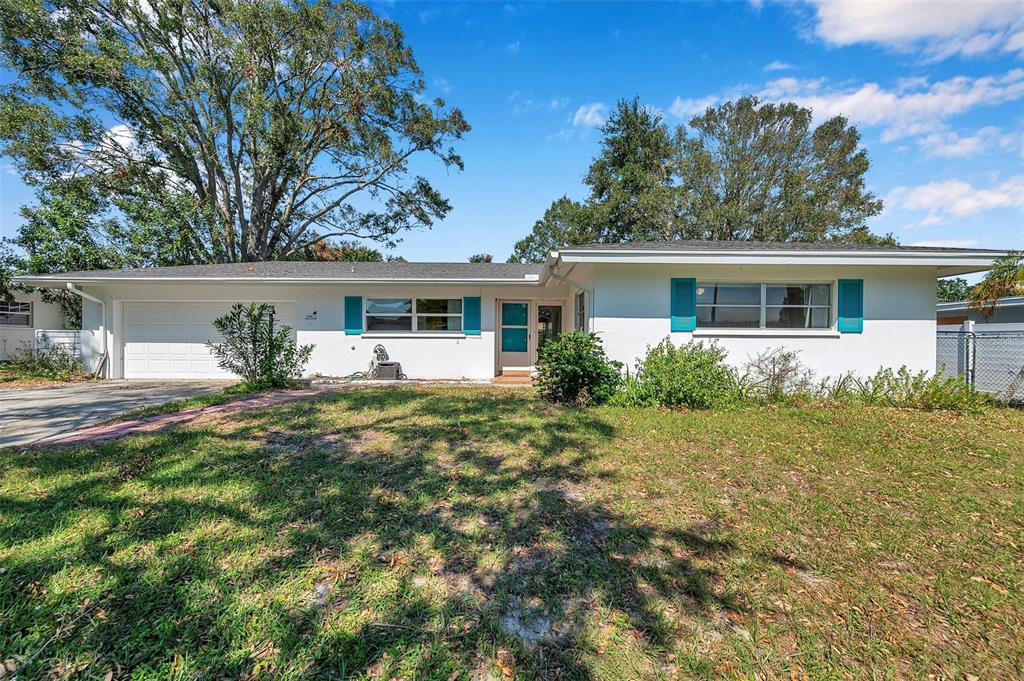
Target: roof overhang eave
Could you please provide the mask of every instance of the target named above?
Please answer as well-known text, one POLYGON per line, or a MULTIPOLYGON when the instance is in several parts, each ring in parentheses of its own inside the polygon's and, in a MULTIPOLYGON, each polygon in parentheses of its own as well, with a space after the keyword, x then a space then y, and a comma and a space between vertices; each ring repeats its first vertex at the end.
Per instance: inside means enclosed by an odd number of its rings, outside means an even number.
POLYGON ((1000 252, 979 253, 963 252, 937 253, 931 252, 883 252, 857 251, 847 252, 825 251, 751 251, 747 252, 725 251, 698 251, 602 250, 574 250, 568 249, 551 254, 561 263, 595 263, 741 265, 824 265, 828 266, 845 265, 896 265, 929 266, 938 268, 939 276, 945 276, 983 271, 990 268, 994 260, 1006 254, 1000 252))
POLYGON ((144 284, 153 283, 206 284, 214 283, 237 284, 264 284, 335 285, 346 284, 373 285, 377 284, 390 285, 400 284, 405 285, 424 284, 435 285, 539 285, 539 275, 527 275, 522 278, 510 279, 504 278, 470 279, 460 278, 432 279, 420 278, 373 278, 363 279, 341 278, 283 278, 231 277, 155 277, 151 276, 137 277, 67 277, 23 275, 14 277, 16 283, 43 288, 64 287, 69 283, 84 285, 144 284))

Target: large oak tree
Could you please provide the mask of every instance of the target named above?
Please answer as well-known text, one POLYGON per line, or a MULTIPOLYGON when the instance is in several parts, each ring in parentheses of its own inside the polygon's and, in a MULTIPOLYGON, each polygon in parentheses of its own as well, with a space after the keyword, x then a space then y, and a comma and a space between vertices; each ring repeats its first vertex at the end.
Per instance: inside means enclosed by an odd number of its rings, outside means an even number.
POLYGON ((583 180, 590 192, 582 203, 563 197, 554 202, 530 234, 515 245, 512 260, 540 262, 548 252, 562 246, 593 242, 611 243, 673 239, 698 239, 877 243, 894 241, 891 236, 876 236, 867 229, 866 219, 881 212, 882 203, 867 190, 864 177, 870 165, 856 129, 840 116, 813 126, 810 111, 795 104, 764 104, 751 96, 707 110, 673 132, 656 112, 642 106, 638 100, 620 101, 602 130, 601 148, 583 180))
MULTIPOLYGON (((127 241, 140 245, 131 263, 252 261, 293 257, 328 239, 364 238, 392 245, 405 230, 429 226, 449 212, 450 205, 425 179, 410 172, 410 161, 417 156, 433 157, 446 166, 463 167, 451 144, 470 129, 460 112, 441 100, 423 101, 424 80, 399 27, 355 2, 283 0, 0 0, 0 61, 18 75, 0 94, 0 152, 14 160, 24 179, 39 190, 41 220, 28 219, 36 242, 48 212, 68 194, 95 196, 95 214, 81 220, 87 231, 75 237, 105 247, 127 241)), ((44 236, 59 251, 62 237, 52 230, 44 236)))

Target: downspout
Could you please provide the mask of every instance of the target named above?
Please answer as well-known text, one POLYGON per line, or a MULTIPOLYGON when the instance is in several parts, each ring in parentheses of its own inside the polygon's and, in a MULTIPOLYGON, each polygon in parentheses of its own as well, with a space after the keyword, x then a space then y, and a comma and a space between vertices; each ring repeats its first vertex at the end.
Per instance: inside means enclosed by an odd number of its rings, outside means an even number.
POLYGON ((108 348, 106 324, 106 310, 105 301, 81 290, 75 287, 74 283, 68 282, 67 289, 72 293, 82 298, 99 304, 101 308, 101 320, 100 329, 102 340, 102 352, 98 363, 94 372, 94 377, 98 377, 104 366, 108 358, 108 348))
POLYGON ((596 295, 594 290, 585 286, 580 283, 563 276, 556 274, 554 270, 555 265, 549 265, 547 269, 547 275, 553 279, 569 286, 583 291, 588 294, 590 302, 590 307, 591 313, 588 317, 587 330, 591 329, 591 322, 593 319, 593 311, 595 308, 596 295))

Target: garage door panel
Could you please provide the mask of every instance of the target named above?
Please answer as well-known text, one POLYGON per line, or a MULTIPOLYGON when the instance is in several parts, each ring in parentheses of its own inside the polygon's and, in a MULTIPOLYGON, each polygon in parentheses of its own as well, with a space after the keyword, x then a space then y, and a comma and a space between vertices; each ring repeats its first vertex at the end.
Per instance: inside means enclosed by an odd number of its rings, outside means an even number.
MULTIPOLYGON (((223 340, 212 326, 212 321, 230 311, 231 303, 174 302, 144 303, 124 303, 123 312, 124 364, 125 378, 169 379, 232 378, 232 374, 220 369, 206 344, 223 340)), ((295 305, 290 303, 274 303, 278 322, 295 328, 295 305)))

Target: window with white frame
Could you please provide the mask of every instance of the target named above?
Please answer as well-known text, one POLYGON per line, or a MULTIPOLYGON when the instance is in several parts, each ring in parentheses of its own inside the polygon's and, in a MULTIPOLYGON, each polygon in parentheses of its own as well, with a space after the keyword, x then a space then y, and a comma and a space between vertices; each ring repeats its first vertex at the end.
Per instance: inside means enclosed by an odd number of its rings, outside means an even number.
POLYGON ((585 293, 581 291, 576 294, 575 299, 575 330, 586 330, 586 324, 585 293))
POLYGON ((0 301, 0 326, 17 327, 28 327, 32 326, 32 302, 12 302, 0 301))
POLYGON ((827 329, 832 325, 832 308, 831 285, 827 283, 803 283, 799 284, 698 282, 696 292, 697 314, 697 326, 708 328, 827 329))
POLYGON ((461 332, 463 328, 463 302, 462 298, 448 299, 416 298, 368 298, 365 305, 366 331, 431 332, 461 332))

